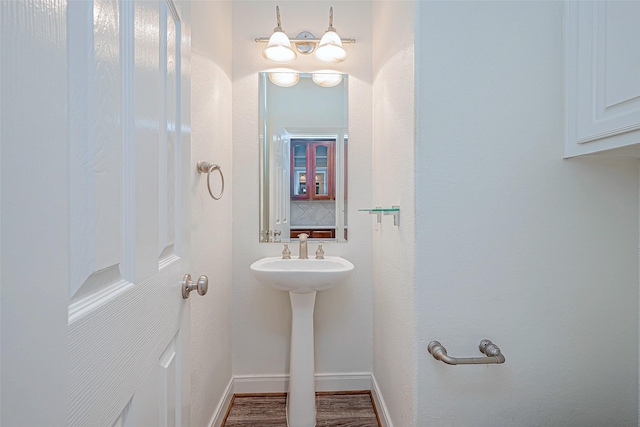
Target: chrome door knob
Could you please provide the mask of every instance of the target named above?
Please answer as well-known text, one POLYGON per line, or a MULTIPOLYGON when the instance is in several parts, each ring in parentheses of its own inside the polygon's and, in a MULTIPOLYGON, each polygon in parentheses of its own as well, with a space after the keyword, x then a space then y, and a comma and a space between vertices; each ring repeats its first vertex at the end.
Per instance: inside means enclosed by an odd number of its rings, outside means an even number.
POLYGON ((197 282, 192 281, 190 274, 185 274, 181 283, 182 287, 182 295, 183 299, 188 299, 191 291, 197 290, 198 294, 202 296, 206 294, 208 290, 208 277, 205 275, 200 276, 197 282))

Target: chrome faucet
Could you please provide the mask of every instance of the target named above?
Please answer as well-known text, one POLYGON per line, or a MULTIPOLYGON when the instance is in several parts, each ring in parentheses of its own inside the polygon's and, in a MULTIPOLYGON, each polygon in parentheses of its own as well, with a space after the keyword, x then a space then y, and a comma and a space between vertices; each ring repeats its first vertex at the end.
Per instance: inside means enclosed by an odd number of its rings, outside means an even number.
POLYGON ((307 240, 308 236, 309 237, 307 233, 302 233, 298 235, 299 241, 299 259, 308 259, 307 240))

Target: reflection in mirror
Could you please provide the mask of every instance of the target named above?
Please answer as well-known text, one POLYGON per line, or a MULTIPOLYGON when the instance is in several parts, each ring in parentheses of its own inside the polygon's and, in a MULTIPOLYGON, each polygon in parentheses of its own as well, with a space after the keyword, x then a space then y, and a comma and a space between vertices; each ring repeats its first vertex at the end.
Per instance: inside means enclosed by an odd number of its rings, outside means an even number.
POLYGON ((345 242, 347 238, 347 198, 348 76, 337 73, 333 75, 325 72, 315 78, 309 73, 300 73, 297 80, 280 71, 272 76, 267 72, 260 72, 259 124, 260 152, 260 242, 288 242, 305 232, 314 240, 345 242), (298 81, 292 85, 277 85, 282 81, 298 81))

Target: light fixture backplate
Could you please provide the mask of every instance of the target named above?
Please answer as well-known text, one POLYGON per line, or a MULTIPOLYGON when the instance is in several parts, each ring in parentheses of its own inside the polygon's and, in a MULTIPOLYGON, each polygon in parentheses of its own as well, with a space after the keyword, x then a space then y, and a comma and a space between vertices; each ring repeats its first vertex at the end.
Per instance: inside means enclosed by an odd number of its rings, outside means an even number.
MULTIPOLYGON (((315 50, 316 44, 315 42, 303 43, 305 42, 295 42, 295 46, 298 52, 302 54, 310 54, 315 50)), ((307 31, 303 31, 296 36, 296 40, 308 39, 312 40, 316 38, 312 33, 307 31)))

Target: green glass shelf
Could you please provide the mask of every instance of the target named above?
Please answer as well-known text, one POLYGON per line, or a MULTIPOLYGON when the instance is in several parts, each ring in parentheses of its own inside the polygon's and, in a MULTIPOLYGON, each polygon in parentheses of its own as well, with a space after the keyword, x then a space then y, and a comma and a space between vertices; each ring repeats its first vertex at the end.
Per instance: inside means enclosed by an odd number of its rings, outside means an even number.
POLYGON ((391 208, 387 208, 377 207, 373 208, 359 209, 359 211, 366 212, 373 214, 377 216, 377 222, 381 224, 382 215, 393 215, 394 219, 394 225, 399 227, 400 213, 400 206, 392 206, 391 208))
POLYGON ((392 213, 395 212, 399 212, 400 209, 398 208, 369 208, 367 209, 359 209, 359 211, 363 211, 373 213, 381 212, 384 213, 388 212, 392 213))

